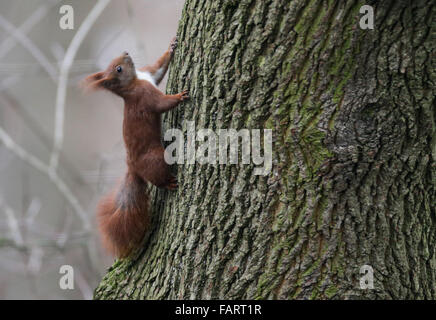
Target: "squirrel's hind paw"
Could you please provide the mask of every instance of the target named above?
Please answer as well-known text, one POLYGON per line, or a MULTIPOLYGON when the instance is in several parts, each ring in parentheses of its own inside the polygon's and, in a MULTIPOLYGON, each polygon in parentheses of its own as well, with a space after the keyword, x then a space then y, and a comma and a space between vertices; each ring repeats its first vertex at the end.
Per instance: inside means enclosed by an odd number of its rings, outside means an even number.
POLYGON ((176 190, 178 187, 178 185, 176 177, 172 177, 170 181, 169 180, 169 184, 165 187, 169 190, 176 190))

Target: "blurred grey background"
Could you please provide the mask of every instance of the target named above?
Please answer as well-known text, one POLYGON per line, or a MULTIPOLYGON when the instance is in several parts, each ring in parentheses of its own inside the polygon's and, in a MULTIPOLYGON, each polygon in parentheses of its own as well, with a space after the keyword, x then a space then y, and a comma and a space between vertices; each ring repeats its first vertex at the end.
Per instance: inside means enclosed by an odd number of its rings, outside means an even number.
MULTIPOLYGON (((111 189, 124 172, 124 147, 122 141, 122 100, 104 91, 85 95, 77 84, 87 75, 105 68, 111 60, 125 50, 129 52, 138 66, 154 62, 167 48, 170 41, 176 32, 184 0, 132 0, 128 1, 88 0, 61 1, 55 0, 0 0, 0 299, 91 299, 94 289, 113 259, 102 250, 95 224, 95 207, 100 196, 111 189), (61 265, 71 265, 74 269, 75 290, 62 290, 59 285, 61 265), (71 5, 74 10, 74 30, 61 30, 59 21, 63 15, 59 11, 62 5, 71 5)), ((164 91, 164 81, 159 87, 164 91)))

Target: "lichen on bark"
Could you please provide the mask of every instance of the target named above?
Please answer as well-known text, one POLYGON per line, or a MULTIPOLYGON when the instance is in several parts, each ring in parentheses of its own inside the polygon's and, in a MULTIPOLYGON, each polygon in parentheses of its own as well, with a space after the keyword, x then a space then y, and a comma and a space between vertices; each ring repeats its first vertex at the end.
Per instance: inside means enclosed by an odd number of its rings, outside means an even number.
POLYGON ((254 165, 177 165, 179 188, 175 193, 153 190, 153 227, 142 248, 131 257, 113 265, 95 292, 96 299, 343 299, 351 298, 436 299, 435 126, 435 58, 433 37, 435 32, 435 4, 431 1, 392 1, 374 2, 375 30, 359 29, 360 8, 364 1, 264 0, 187 0, 178 29, 179 47, 172 62, 167 90, 170 94, 189 88, 191 99, 165 117, 165 127, 186 129, 186 121, 195 121, 197 128, 273 129, 273 170, 269 176, 253 176, 254 165), (374 268, 374 290, 361 290, 359 286, 360 268, 364 264, 374 268))

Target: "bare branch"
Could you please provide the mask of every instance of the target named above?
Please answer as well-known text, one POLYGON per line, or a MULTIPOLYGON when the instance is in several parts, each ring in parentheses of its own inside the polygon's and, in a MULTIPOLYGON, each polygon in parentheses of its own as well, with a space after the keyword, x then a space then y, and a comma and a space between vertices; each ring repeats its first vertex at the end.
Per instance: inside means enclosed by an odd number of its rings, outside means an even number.
POLYGON ((25 213, 24 218, 25 216, 25 225, 27 228, 33 224, 35 218, 38 214, 40 211, 42 206, 41 201, 37 198, 33 198, 31 201, 29 206, 25 213))
POLYGON ((61 149, 63 143, 64 119, 66 92, 69 72, 74 61, 76 54, 82 43, 92 26, 108 4, 109 4, 110 0, 99 0, 87 16, 74 36, 68 48, 61 65, 58 83, 55 114, 55 120, 54 143, 50 161, 50 171, 56 171, 58 166, 60 149, 61 149))
POLYGON ((93 290, 91 286, 85 278, 78 268, 76 268, 75 271, 75 279, 84 299, 89 300, 91 300, 93 296, 93 290))
MULTIPOLYGON (((2 94, 0 91, 0 102, 2 102, 6 105, 12 110, 25 122, 28 129, 32 131, 32 132, 47 149, 48 151, 51 147, 51 141, 38 122, 34 118, 14 97, 9 94, 4 92, 2 94)), ((66 170, 73 178, 76 182, 85 186, 86 186, 85 182, 81 174, 77 170, 75 166, 71 162, 69 158, 61 154, 60 153, 60 157, 63 163, 63 166, 66 170)))
MULTIPOLYGON (((38 7, 32 14, 18 29, 19 33, 25 34, 31 30, 37 23, 43 19, 52 7, 60 2, 60 0, 52 1, 48 1, 48 4, 43 5, 43 4, 39 5, 38 7)), ((0 45, 0 60, 15 46, 17 41, 14 36, 8 36, 0 45)))
POLYGON ((30 249, 30 254, 27 265, 27 270, 30 274, 35 275, 40 271, 42 264, 42 258, 44 254, 44 252, 42 248, 36 246, 32 246, 30 249))
POLYGON ((57 71, 44 54, 30 39, 17 28, 14 26, 1 15, 0 16, 0 25, 5 31, 9 33, 24 47, 31 53, 38 62, 46 71, 53 80, 56 81, 57 71))
POLYGON ((20 75, 13 75, 3 79, 0 83, 0 93, 3 91, 7 90, 7 89, 20 81, 21 77, 20 75))
POLYGON ((6 204, 1 196, 0 197, 0 207, 3 207, 5 213, 7 218, 8 224, 13 242, 19 247, 24 245, 24 241, 19 225, 18 221, 14 212, 13 209, 6 204))
POLYGON ((75 212, 81 220, 84 226, 85 230, 90 231, 90 223, 89 218, 85 210, 82 208, 80 203, 69 188, 65 183, 58 175, 57 173, 50 169, 50 167, 33 155, 29 153, 16 143, 13 140, 7 133, 4 129, 0 127, 0 141, 2 141, 4 145, 22 160, 26 162, 38 170, 47 175, 52 182, 66 199, 73 208, 75 212))

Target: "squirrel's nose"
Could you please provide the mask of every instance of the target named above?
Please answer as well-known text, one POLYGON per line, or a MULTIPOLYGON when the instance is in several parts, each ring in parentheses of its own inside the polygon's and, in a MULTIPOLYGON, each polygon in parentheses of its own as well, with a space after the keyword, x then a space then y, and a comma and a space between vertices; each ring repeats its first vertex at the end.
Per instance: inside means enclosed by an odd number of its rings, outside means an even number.
POLYGON ((127 56, 129 55, 127 51, 124 51, 123 54, 127 56))

